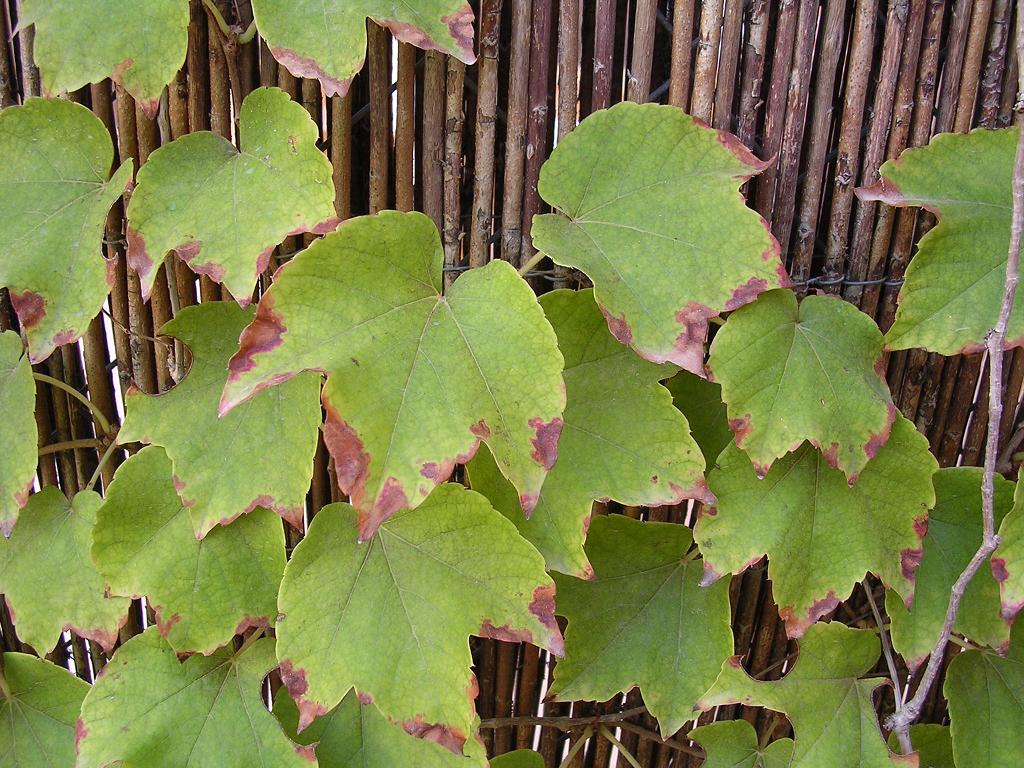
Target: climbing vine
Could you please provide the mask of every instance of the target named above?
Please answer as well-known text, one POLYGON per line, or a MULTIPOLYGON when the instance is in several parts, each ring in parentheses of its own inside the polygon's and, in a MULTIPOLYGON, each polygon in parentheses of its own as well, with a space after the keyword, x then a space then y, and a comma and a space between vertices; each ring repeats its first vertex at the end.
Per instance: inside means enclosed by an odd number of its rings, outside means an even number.
MULTIPOLYGON (((927 207, 937 219, 909 265, 894 324, 884 335, 870 317, 833 296, 794 291, 776 240, 739 193, 744 182, 767 168, 736 137, 707 127, 672 106, 625 103, 592 114, 563 139, 542 168, 538 192, 552 210, 533 219, 534 256, 519 266, 496 260, 451 279, 436 224, 422 213, 386 211, 341 222, 335 217, 331 162, 317 147, 318 126, 283 90, 259 87, 240 104, 238 146, 211 132, 193 132, 115 170, 112 135, 91 111, 56 94, 112 76, 151 113, 186 52, 187 0, 61 4, 23 0, 24 23, 35 23, 43 86, 54 94, 0 111, 0 273, 19 326, 0 335, 0 408, 7 440, 0 459, 0 588, 26 653, 2 654, 0 752, 6 765, 487 766, 481 731, 502 724, 479 719, 469 636, 536 645, 558 658, 548 693, 553 701, 605 700, 637 687, 665 742, 718 766, 997 766, 1024 752, 1024 638, 1014 620, 1024 601, 1024 490, 996 472, 1004 350, 1024 345, 1024 309, 1014 302, 1024 213, 1024 144, 1019 127, 942 136, 882 166, 880 183, 858 194, 890 205, 927 207), (182 359, 183 377, 162 395, 126 388, 123 418, 113 425, 83 393, 31 367, 82 337, 107 302, 115 266, 101 255, 108 210, 125 198, 127 262, 147 298, 169 258, 223 287, 223 299, 181 309, 158 333, 182 359), (885 351, 915 347, 942 354, 988 350, 990 431, 985 468, 939 468, 924 437, 897 410, 881 370, 885 351), (779 680, 757 680, 734 653, 728 578, 764 562, 787 637, 800 647, 779 680), (61 387, 96 420, 95 438, 37 448, 36 388, 61 387), (36 477, 37 455, 94 448, 99 466, 73 498, 36 477), (104 671, 91 687, 46 658, 67 631, 89 641, 104 671), (694 726, 697 715, 734 704, 765 707, 789 724, 761 739, 743 719, 694 726), (313 511, 305 501, 321 436, 343 500, 313 511), (537 294, 524 276, 543 258, 582 274, 588 287, 537 294), (686 505, 691 526, 594 513, 598 501, 650 507, 686 505), (916 723, 945 657, 958 649, 943 683, 951 725, 916 723), (875 629, 847 626, 835 609, 859 593, 870 602, 875 629), (80 18, 101 8, 123 16, 81 48, 80 18), (271 274, 271 257, 287 236, 316 237, 271 274), (137 599, 148 606, 150 627, 132 637, 125 622, 137 599), (160 28, 160 46, 138 48, 138 27, 160 28), (876 715, 877 697, 891 697, 895 713, 883 723, 876 715)), ((277 0, 254 0, 255 23, 283 67, 343 94, 363 61, 367 16, 404 41, 473 61, 473 14, 463 0, 430 0, 409 14, 383 2, 330 0, 312 16, 277 0)), ((629 711, 546 721, 576 734, 566 765, 589 737, 605 738, 636 764, 614 733, 629 711)), ((495 768, 535 765, 540 756, 524 751, 493 759, 495 768)), ((244 44, 254 30, 233 29, 208 5, 224 36, 244 44)))

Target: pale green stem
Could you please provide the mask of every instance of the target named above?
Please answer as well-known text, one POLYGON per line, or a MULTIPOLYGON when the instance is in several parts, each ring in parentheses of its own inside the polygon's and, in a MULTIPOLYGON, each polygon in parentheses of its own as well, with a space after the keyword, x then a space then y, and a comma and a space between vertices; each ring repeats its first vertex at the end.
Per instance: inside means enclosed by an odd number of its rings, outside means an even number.
POLYGON ((527 262, 520 267, 518 271, 519 275, 524 277, 545 258, 547 257, 545 253, 537 251, 527 262))
POLYGON ((568 768, 576 756, 593 734, 593 726, 587 726, 578 739, 573 743, 564 759, 560 764, 560 768, 568 768))
POLYGON ((55 443, 40 447, 38 451, 39 456, 47 455, 67 450, 84 449, 97 449, 103 446, 102 441, 92 438, 84 439, 72 440, 55 443))
POLYGON ((98 426, 108 435, 111 431, 111 425, 99 408, 94 404, 84 395, 76 389, 67 383, 55 378, 39 372, 33 372, 35 380, 49 384, 64 391, 90 409, 98 426))
POLYGON ((644 768, 639 762, 628 750, 614 735, 607 727, 601 725, 600 733, 606 739, 615 747, 627 762, 634 768, 644 768))
POLYGON ((92 489, 100 476, 101 470, 112 455, 114 451, 119 445, 113 440, 100 459, 91 477, 84 487, 84 489, 92 489))

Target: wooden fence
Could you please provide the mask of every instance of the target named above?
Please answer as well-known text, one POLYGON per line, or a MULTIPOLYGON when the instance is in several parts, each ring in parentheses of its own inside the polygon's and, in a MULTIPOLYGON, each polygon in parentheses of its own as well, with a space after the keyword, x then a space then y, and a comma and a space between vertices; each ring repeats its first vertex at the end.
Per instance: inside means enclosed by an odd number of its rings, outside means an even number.
MULTIPOLYGON (((367 63, 347 97, 324 99, 317 81, 298 80, 277 65, 260 39, 240 46, 224 38, 198 0, 192 0, 188 58, 153 120, 146 117, 127 94, 108 81, 69 95, 92 109, 112 131, 121 161, 133 157, 137 168, 158 146, 191 131, 211 130, 233 139, 240 102, 250 90, 277 84, 303 105, 322 128, 322 146, 334 165, 338 213, 343 217, 390 208, 422 210, 436 220, 451 273, 499 257, 520 264, 531 256, 528 222, 544 207, 536 191, 539 167, 561 137, 591 112, 625 99, 675 104, 715 127, 730 130, 772 165, 746 188, 749 203, 770 223, 798 285, 843 296, 877 319, 884 331, 892 322, 898 288, 915 241, 930 224, 929 215, 857 200, 853 189, 877 181, 880 163, 940 132, 1010 124, 1017 64, 1009 39, 1015 3, 1002 0, 477 0, 478 62, 473 66, 394 42, 386 30, 370 23, 367 63)), ((195 277, 178 262, 160 275, 151 303, 141 302, 138 279, 124 267, 123 209, 118 203, 108 219, 106 249, 120 264, 110 303, 80 344, 63 347, 39 368, 87 392, 112 421, 118 418, 122 394, 129 382, 150 393, 171 387, 185 365, 181 351, 153 334, 180 307, 221 296, 219 286, 195 277)), ((987 400, 981 353, 948 358, 916 350, 888 355, 888 381, 899 408, 927 437, 942 466, 982 462, 987 400)), ((636 692, 608 705, 541 704, 550 660, 534 647, 483 640, 474 643, 486 740, 493 753, 536 744, 552 767, 564 750, 565 732, 524 722, 542 708, 545 717, 582 718, 639 704, 636 692)), ((762 567, 735 578, 732 587, 736 649, 763 679, 778 678, 796 647, 786 641, 762 567)), ((5 47, 0 62, 0 103, 6 107, 40 91, 31 27, 16 34, 17 0, 2 0, 5 47)), ((37 417, 41 444, 92 437, 87 415, 54 388, 42 387, 37 417)), ((657 739, 655 721, 641 712, 631 719, 621 739, 644 766, 697 766, 698 759, 657 739)), ((1007 472, 1024 433, 1024 412, 1018 406, 1024 373, 1024 350, 1015 350, 1008 369, 1001 469, 1007 472)), ((95 450, 43 455, 39 469, 41 482, 76 491, 96 466, 95 450)), ((320 446, 309 500, 311 512, 338 496, 325 452, 320 446)), ((105 662, 99 649, 70 638, 63 650, 86 680, 105 662)), ((594 739, 573 765, 606 766, 612 758, 609 742, 594 739)), ((253 19, 249 0, 216 0, 226 18, 244 28, 253 19)), ((838 609, 846 622, 874 626, 862 594, 838 609)), ((533 283, 538 289, 578 283, 576 274, 542 268, 533 283)), ((624 510, 630 515, 682 521, 686 509, 624 510)), ((8 614, 0 608, 0 629, 6 649, 19 648, 8 614)), ((762 731, 780 726, 758 708, 741 712, 762 731)), ((945 714, 938 687, 923 720, 940 722, 945 714)), ((0 330, 11 326, 13 314, 5 291, 0 294, 0 330)), ((278 252, 283 258, 303 246, 303 237, 291 237, 278 252)), ((125 632, 136 632, 143 619, 137 607, 125 632)))

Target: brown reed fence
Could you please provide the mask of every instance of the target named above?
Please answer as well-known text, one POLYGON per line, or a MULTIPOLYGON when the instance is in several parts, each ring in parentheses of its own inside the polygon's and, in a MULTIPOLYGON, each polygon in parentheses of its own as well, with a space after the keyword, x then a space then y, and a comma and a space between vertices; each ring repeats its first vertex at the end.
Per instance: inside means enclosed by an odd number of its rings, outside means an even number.
MULTIPOLYGON (((479 58, 474 66, 395 42, 387 31, 370 22, 367 63, 347 96, 325 99, 316 81, 296 79, 274 61, 261 39, 240 45, 224 36, 198 0, 192 0, 187 62, 166 92, 156 119, 148 119, 124 91, 107 81, 68 95, 91 108, 111 130, 120 159, 142 163, 155 148, 190 131, 210 130, 234 139, 239 104, 259 85, 278 85, 304 106, 322 129, 322 146, 334 165, 337 210, 341 218, 391 208, 426 211, 442 232, 447 270, 455 272, 499 257, 520 265, 532 255, 528 223, 544 206, 537 193, 538 170, 556 142, 587 114, 622 100, 667 102, 738 136, 771 166, 745 189, 749 202, 770 224, 799 286, 840 295, 875 317, 884 331, 892 322, 899 283, 917 237, 932 224, 928 214, 858 200, 853 188, 877 181, 880 163, 940 132, 1010 125, 1018 65, 1009 39, 1015 3, 1001 0, 476 0, 479 58)), ((125 269, 123 208, 118 203, 107 220, 106 253, 120 260, 109 306, 78 345, 65 346, 37 368, 86 392, 111 421, 119 419, 123 392, 130 383, 151 394, 171 388, 187 363, 180 349, 153 335, 180 307, 222 296, 218 285, 195 277, 176 259, 160 275, 150 303, 142 303, 137 275, 125 269)), ((473 638, 484 735, 492 754, 537 745, 550 767, 559 763, 571 724, 641 704, 637 691, 605 705, 542 703, 551 660, 535 647, 473 638)), ((987 399, 982 354, 946 357, 915 350, 888 355, 888 381, 900 410, 926 435, 942 466, 982 463, 987 399)), ((778 679, 796 647, 786 640, 762 567, 732 579, 735 644, 753 675, 778 679)), ((5 107, 41 92, 31 26, 16 33, 18 1, 2 0, 4 47, 0 62, 0 105, 5 107)), ((40 386, 37 416, 41 445, 95 437, 86 414, 58 390, 40 386)), ((664 744, 642 708, 625 721, 621 740, 644 766, 697 766, 684 741, 664 744)), ((1024 374, 1024 350, 1013 351, 1007 379, 1000 468, 1008 473, 1024 436, 1024 411, 1018 406, 1024 374)), ((95 448, 42 455, 39 481, 76 492, 97 465, 95 448)), ((106 662, 99 648, 71 636, 55 653, 88 681, 106 662)), ((312 512, 339 496, 326 453, 320 445, 308 502, 312 512)), ((576 756, 574 766, 612 765, 610 743, 596 738, 576 756)), ((244 29, 253 18, 249 0, 215 0, 226 19, 244 29)), ((578 274, 542 267, 534 273, 537 290, 579 283, 578 274)), ((839 608, 846 623, 875 626, 862 593, 839 608)), ((684 522, 684 507, 620 510, 631 516, 684 522)), ((740 713, 762 732, 785 726, 759 708, 740 713)), ((0 607, 0 632, 5 650, 21 649, 5 607, 0 607)), ((945 714, 937 685, 922 720, 941 722, 945 714)), ((11 327, 14 316, 5 290, 0 293, 0 330, 11 327)), ((279 248, 278 261, 304 246, 300 235, 279 248)), ((134 634, 146 620, 137 605, 125 633, 134 634)), ((113 463, 101 475, 109 483, 113 463)))

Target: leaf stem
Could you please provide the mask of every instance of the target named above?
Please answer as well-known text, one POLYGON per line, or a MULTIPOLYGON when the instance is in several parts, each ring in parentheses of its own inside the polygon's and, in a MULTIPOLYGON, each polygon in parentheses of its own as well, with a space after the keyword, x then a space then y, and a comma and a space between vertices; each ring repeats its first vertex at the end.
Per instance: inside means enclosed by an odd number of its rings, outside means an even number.
POLYGON ((518 270, 519 275, 524 277, 548 255, 538 250, 534 255, 521 266, 518 270))
POLYGON ((84 449, 98 449, 103 447, 103 441, 93 438, 86 438, 59 442, 40 447, 38 450, 38 456, 43 456, 67 450, 84 449))
POLYGON ((563 761, 560 764, 560 768, 568 768, 576 756, 593 734, 594 730, 593 725, 586 727, 582 733, 571 746, 563 761))
POLYGON ((62 390, 89 408, 98 426, 108 435, 111 431, 111 425, 101 410, 84 395, 68 383, 40 372, 33 372, 34 379, 41 382, 49 384, 62 390))
POLYGON ((238 44, 243 45, 249 43, 254 39, 256 32, 256 25, 254 19, 243 32, 237 36, 237 40, 238 44))
MULTIPOLYGON (((903 694, 896 666, 890 637, 881 613, 873 595, 873 589, 866 576, 862 583, 864 590, 878 629, 882 650, 888 669, 892 683, 896 711, 903 707, 903 694)), ((913 752, 913 748, 908 731, 896 732, 903 754, 909 754, 913 752)))
MULTIPOLYGON (((898 735, 902 744, 911 724, 919 717, 923 705, 939 673, 942 661, 964 593, 971 580, 1000 543, 994 525, 994 479, 998 457, 1000 425, 1003 411, 1002 393, 1004 349, 1010 315, 1014 302, 1019 277, 1021 244, 1024 227, 1024 66, 1019 71, 1015 123, 1019 131, 1012 182, 1012 198, 1013 202, 1009 245, 1003 294, 997 324, 987 335, 985 341, 988 352, 989 382, 989 407, 984 470, 981 484, 983 535, 980 546, 953 586, 943 624, 915 694, 887 720, 888 727, 898 735)), ((1024 62, 1024 14, 1018 14, 1016 35, 1017 59, 1024 62)))
POLYGON ((231 37, 233 32, 213 0, 202 0, 207 12, 212 16, 218 27, 225 37, 231 37))
POLYGON ((620 741, 614 735, 607 727, 602 725, 600 728, 601 735, 611 743, 619 752, 628 763, 635 768, 644 768, 639 762, 620 741))
POLYGON ((95 484, 100 477, 101 470, 112 455, 114 451, 118 446, 117 441, 112 441, 101 457, 92 475, 82 490, 93 488, 95 484))

